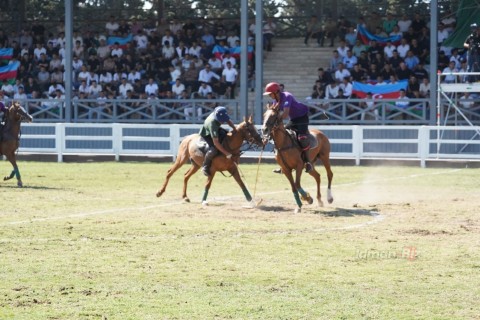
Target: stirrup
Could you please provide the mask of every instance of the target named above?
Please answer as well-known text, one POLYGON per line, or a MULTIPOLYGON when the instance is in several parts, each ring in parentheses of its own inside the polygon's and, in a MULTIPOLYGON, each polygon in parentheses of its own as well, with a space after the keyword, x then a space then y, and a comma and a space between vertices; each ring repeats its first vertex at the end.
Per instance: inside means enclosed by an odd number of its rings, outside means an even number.
POLYGON ((282 174, 282 172, 281 168, 277 168, 277 169, 272 170, 273 173, 282 174))
POLYGON ((202 170, 203 174, 206 176, 210 176, 210 172, 208 167, 204 166, 203 165, 202 170))
POLYGON ((307 173, 313 170, 313 167, 311 163, 309 162, 308 161, 305 165, 305 172, 307 172, 307 173))

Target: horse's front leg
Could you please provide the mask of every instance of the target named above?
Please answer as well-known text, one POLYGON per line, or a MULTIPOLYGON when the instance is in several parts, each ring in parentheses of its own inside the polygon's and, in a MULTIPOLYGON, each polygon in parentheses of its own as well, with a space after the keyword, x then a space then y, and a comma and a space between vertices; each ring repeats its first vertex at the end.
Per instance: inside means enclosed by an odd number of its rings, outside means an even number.
POLYGON ((7 158, 10 163, 12 164, 13 168, 13 169, 9 176, 4 177, 4 181, 11 179, 15 176, 17 180, 17 186, 19 187, 23 187, 23 183, 21 179, 21 175, 17 165, 16 163, 15 156, 14 154, 10 154, 5 156, 7 157, 7 158))
POLYGON ((301 186, 301 179, 303 167, 303 161, 302 161, 300 162, 299 162, 296 168, 296 172, 295 185, 296 189, 297 189, 301 196, 301 200, 305 201, 309 204, 313 204, 313 200, 309 193, 304 190, 301 186))
POLYGON ((302 203, 300 199, 299 193, 294 180, 292 174, 291 170, 286 168, 287 167, 282 166, 282 171, 287 178, 290 183, 292 191, 293 194, 297 205, 297 208, 295 209, 295 213, 300 213, 301 211, 302 203))
POLYGON ((238 184, 243 192, 245 196, 246 200, 250 202, 253 199, 244 183, 241 178, 239 172, 238 168, 236 163, 235 162, 235 166, 229 169, 230 175, 231 173, 235 180, 238 184))

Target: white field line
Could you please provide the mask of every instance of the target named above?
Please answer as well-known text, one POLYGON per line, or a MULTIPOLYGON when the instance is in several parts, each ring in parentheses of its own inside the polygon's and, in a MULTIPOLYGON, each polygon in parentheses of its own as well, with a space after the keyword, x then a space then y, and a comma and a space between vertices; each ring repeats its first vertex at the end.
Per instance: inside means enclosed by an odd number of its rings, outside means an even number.
MULTIPOLYGON (((0 225, 1 226, 15 225, 58 220, 74 218, 82 218, 90 216, 100 215, 132 211, 140 211, 182 204, 182 200, 177 202, 163 203, 163 204, 140 207, 136 207, 118 208, 88 212, 79 213, 60 216, 41 218, 36 218, 25 220, 21 220, 2 223, 0 225)), ((414 178, 433 175, 453 173, 464 169, 454 169, 454 170, 431 173, 419 174, 383 179, 379 179, 335 185, 335 187, 342 187, 375 182, 381 182, 414 178)), ((371 215, 374 219, 365 223, 336 228, 326 229, 324 230, 345 230, 359 228, 383 221, 384 217, 375 213, 371 215)), ((225 197, 217 197, 212 199, 218 202, 224 202, 230 199, 234 199, 243 196, 229 196, 225 197)), ((288 190, 284 190, 280 191, 276 191, 266 192, 259 194, 264 196, 268 195, 291 192, 288 190)), ((323 229, 319 229, 320 232, 323 229)))

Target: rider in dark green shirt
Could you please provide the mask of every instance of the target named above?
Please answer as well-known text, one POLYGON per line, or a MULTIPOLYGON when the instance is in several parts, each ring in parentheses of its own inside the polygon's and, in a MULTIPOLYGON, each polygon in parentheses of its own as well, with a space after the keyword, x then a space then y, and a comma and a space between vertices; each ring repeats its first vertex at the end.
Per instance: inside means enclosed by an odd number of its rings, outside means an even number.
POLYGON ((236 130, 235 126, 231 120, 229 116, 225 107, 219 106, 206 118, 202 127, 199 133, 206 141, 209 145, 209 149, 205 156, 205 157, 202 169, 204 175, 209 176, 210 174, 210 167, 214 157, 218 154, 218 150, 225 155, 227 159, 231 159, 232 155, 221 145, 220 139, 220 131, 222 130, 221 125, 226 122, 233 130, 234 133, 236 130))

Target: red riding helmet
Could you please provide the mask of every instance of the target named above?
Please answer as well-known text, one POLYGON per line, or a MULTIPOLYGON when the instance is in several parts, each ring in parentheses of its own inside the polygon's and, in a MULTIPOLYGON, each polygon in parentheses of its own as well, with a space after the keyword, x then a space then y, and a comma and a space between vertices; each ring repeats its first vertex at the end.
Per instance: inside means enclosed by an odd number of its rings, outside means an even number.
POLYGON ((270 82, 272 83, 268 83, 265 88, 265 93, 264 91, 263 95, 268 95, 272 93, 278 93, 276 92, 280 91, 280 86, 279 84, 275 82, 270 82))

